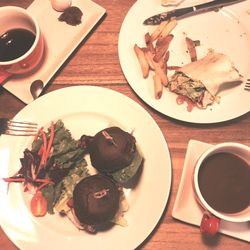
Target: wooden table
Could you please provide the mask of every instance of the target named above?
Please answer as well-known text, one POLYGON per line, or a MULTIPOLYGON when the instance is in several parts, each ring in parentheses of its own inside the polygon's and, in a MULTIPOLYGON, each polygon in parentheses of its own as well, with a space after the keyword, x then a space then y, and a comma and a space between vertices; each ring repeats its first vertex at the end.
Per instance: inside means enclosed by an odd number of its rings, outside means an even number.
MULTIPOLYGON (((87 85, 102 86, 117 91, 126 95, 137 102, 145 108, 155 120, 159 126, 168 144, 172 159, 173 175, 171 193, 166 209, 157 227, 139 248, 147 250, 170 249, 233 249, 249 249, 249 245, 245 242, 222 235, 210 240, 202 237, 197 227, 189 225, 173 219, 171 215, 180 181, 187 146, 189 139, 194 139, 214 144, 229 141, 239 142, 250 146, 250 113, 236 119, 218 124, 212 125, 206 125, 190 124, 172 119, 157 112, 142 102, 129 86, 123 74, 119 63, 118 52, 118 41, 119 31, 124 18, 130 7, 134 4, 135 0, 96 0, 94 1, 104 7, 107 11, 107 15, 98 27, 95 28, 88 38, 73 54, 64 64, 52 79, 44 94, 71 85, 87 85)), ((10 118, 17 114, 26 105, 20 101, 2 88, 0 88, 0 117, 6 117, 10 118)), ((0 228, 0 250, 17 250, 16 246, 12 243, 0 228)), ((26 8, 32 3, 32 0, 0 0, 0 6, 10 5, 14 5, 26 8)))

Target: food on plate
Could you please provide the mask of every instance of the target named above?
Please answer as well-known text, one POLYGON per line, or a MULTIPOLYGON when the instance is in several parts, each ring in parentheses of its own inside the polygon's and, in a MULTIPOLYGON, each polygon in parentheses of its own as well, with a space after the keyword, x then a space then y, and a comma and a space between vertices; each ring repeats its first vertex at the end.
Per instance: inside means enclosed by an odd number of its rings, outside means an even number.
POLYGON ((221 53, 217 53, 212 50, 210 50, 208 54, 203 58, 185 65, 176 71, 171 78, 168 86, 169 90, 178 94, 186 97, 199 107, 204 108, 211 104, 215 102, 219 102, 218 92, 221 88, 226 87, 230 87, 232 83, 241 82, 241 76, 238 71, 234 66, 230 59, 225 55, 221 53))
POLYGON ((156 99, 160 99, 163 91, 163 84, 162 84, 160 76, 157 74, 156 73, 153 77, 154 82, 155 96, 156 99))
POLYGON ((111 179, 104 175, 98 174, 96 175, 92 175, 80 181, 76 186, 73 192, 73 204, 74 212, 77 218, 81 224, 94 225, 99 225, 104 224, 110 222, 114 218, 116 213, 118 212, 121 192, 117 184, 111 179))
POLYGON ((142 166, 143 158, 136 145, 136 141, 134 136, 118 127, 109 127, 98 132, 93 138, 89 144, 88 148, 90 156, 92 166, 102 173, 110 175, 116 181, 120 183, 125 183, 135 176, 141 166, 142 166))
POLYGON ((31 149, 26 148, 20 161, 21 163, 21 167, 17 173, 8 178, 3 178, 7 182, 16 182, 23 183, 24 191, 32 194, 33 195, 30 202, 31 211, 34 216, 42 216, 48 213, 53 214, 57 208, 63 207, 69 198, 71 198, 74 187, 78 181, 89 175, 87 167, 87 163, 84 157, 84 150, 78 145, 78 141, 74 139, 69 131, 65 127, 62 121, 58 120, 56 123, 52 122, 47 132, 41 128, 33 141, 31 149))
POLYGON ((187 110, 191 111, 195 106, 199 108, 206 109, 208 105, 215 103, 219 103, 220 99, 218 92, 223 89, 232 87, 242 82, 242 77, 229 58, 225 54, 214 52, 211 48, 204 58, 198 59, 197 48, 200 44, 200 40, 193 40, 184 33, 185 37, 185 41, 184 42, 190 57, 190 63, 183 66, 178 66, 169 65, 170 52, 169 47, 175 36, 170 32, 176 27, 177 23, 176 18, 171 18, 170 20, 161 22, 151 33, 147 32, 144 37, 145 47, 140 47, 136 44, 133 46, 142 71, 144 79, 152 75, 154 86, 154 95, 155 99, 160 99, 162 96, 164 87, 166 87, 172 92, 178 94, 177 100, 177 104, 188 103, 187 110), (169 71, 173 71, 174 73, 169 74, 169 71))
POLYGON ((134 136, 124 131, 118 127, 111 127, 101 130, 95 136, 83 135, 79 140, 75 140, 62 121, 58 120, 56 123, 52 122, 46 132, 43 128, 40 128, 32 144, 31 149, 26 148, 21 159, 21 167, 14 176, 2 179, 9 183, 15 182, 23 184, 25 192, 29 192, 32 196, 30 200, 30 209, 32 214, 37 217, 45 216, 47 213, 52 214, 58 212, 62 215, 66 215, 79 229, 83 229, 94 234, 98 231, 98 227, 107 224, 111 225, 116 224, 123 226, 128 225, 123 215, 128 209, 128 205, 123 190, 129 180, 134 178, 142 167, 143 158, 139 152, 134 136), (90 158, 92 165, 87 163, 85 159, 86 154, 90 154, 90 158), (92 174, 94 167, 99 173, 92 174))
POLYGON ((127 226, 127 222, 124 217, 124 213, 127 212, 129 206, 126 200, 122 187, 120 186, 110 178, 105 175, 101 174, 95 174, 87 177, 78 182, 75 187, 73 192, 73 196, 67 203, 68 209, 64 210, 62 214, 66 214, 78 229, 86 231, 90 233, 96 233, 99 231, 110 228, 115 224, 122 226, 127 226))
POLYGON ((143 78, 147 78, 149 73, 149 64, 145 55, 143 51, 140 47, 135 44, 134 49, 135 52, 137 57, 140 64, 141 69, 143 77, 143 78))
POLYGON ((185 41, 186 39, 186 42, 188 51, 190 55, 191 62, 197 61, 197 55, 196 50, 197 42, 199 46, 199 42, 195 41, 194 41, 188 37, 186 37, 185 41))
POLYGON ((155 62, 160 62, 160 61, 164 56, 167 52, 171 41, 172 41, 174 36, 171 34, 167 34, 169 35, 163 36, 163 37, 158 39, 156 43, 155 49, 155 53, 153 58, 155 62))
POLYGON ((75 26, 80 24, 81 22, 82 17, 83 13, 82 12, 79 8, 75 6, 71 6, 71 7, 65 9, 63 13, 59 16, 58 20, 62 22, 65 22, 70 25, 75 26))
POLYGON ((134 50, 141 68, 142 73, 144 78, 148 77, 150 72, 153 72, 154 88, 155 98, 157 99, 161 98, 163 87, 158 84, 161 83, 165 88, 168 84, 167 67, 167 62, 169 58, 169 51, 168 49, 172 40, 173 40, 174 36, 171 32, 177 25, 177 21, 175 18, 171 18, 170 20, 162 22, 160 24, 151 34, 147 33, 145 35, 145 41, 146 47, 139 47, 136 43, 134 46, 134 50))
POLYGON ((161 0, 161 5, 165 6, 172 5, 177 5, 184 1, 185 0, 161 0))
POLYGON ((57 11, 61 12, 70 7, 72 2, 71 0, 51 0, 51 4, 54 10, 55 9, 57 11))

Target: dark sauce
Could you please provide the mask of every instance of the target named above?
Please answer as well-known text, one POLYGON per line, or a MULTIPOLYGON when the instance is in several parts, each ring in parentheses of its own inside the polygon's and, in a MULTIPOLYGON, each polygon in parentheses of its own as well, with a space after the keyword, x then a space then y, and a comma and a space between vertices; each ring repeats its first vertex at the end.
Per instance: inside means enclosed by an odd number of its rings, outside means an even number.
POLYGON ((10 61, 20 57, 26 53, 32 46, 35 40, 35 36, 31 31, 24 29, 13 29, 6 32, 0 36, 0 61, 4 62, 5 61, 10 61))
POLYGON ((214 209, 220 212, 229 213, 236 213, 242 211, 247 208, 250 204, 250 167, 248 163, 239 157, 233 154, 221 152, 213 155, 209 157, 205 160, 201 166, 198 177, 198 182, 201 193, 203 197, 210 206, 214 209))
POLYGON ((83 14, 81 10, 77 7, 76 6, 72 6, 63 11, 65 12, 63 12, 59 17, 59 21, 64 22, 68 23, 67 24, 75 26, 80 24, 81 23, 81 19, 83 14))

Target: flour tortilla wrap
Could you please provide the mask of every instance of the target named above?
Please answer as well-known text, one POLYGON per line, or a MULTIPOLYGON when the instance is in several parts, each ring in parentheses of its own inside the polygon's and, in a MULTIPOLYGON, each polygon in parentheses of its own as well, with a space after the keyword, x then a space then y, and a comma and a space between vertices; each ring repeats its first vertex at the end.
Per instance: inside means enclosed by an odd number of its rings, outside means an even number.
POLYGON ((205 57, 201 59, 183 66, 174 73, 169 82, 168 86, 169 90, 178 94, 184 96, 188 97, 191 101, 201 108, 205 108, 215 102, 219 103, 220 97, 216 94, 220 91, 224 89, 233 87, 237 84, 242 82, 242 77, 227 56, 223 54, 214 52, 212 49, 205 57))
POLYGON ((210 93, 211 95, 216 96, 217 93, 220 87, 225 84, 233 83, 241 81, 241 76, 238 71, 234 66, 230 59, 226 55, 212 51, 210 51, 204 58, 188 64, 184 66, 178 71, 182 72, 186 75, 192 79, 196 81, 201 81, 206 88, 210 93))

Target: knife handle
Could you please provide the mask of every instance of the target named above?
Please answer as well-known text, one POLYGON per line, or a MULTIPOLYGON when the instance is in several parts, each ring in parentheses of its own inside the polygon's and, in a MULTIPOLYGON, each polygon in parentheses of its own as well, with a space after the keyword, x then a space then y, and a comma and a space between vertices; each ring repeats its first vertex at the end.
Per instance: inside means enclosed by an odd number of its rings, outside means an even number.
POLYGON ((232 4, 234 2, 239 2, 243 0, 215 0, 207 3, 197 5, 193 7, 194 9, 194 11, 203 11, 201 10, 209 11, 211 9, 215 9, 216 7, 219 8, 224 7, 224 6, 232 4))

